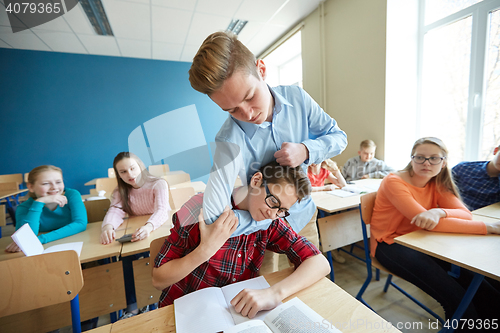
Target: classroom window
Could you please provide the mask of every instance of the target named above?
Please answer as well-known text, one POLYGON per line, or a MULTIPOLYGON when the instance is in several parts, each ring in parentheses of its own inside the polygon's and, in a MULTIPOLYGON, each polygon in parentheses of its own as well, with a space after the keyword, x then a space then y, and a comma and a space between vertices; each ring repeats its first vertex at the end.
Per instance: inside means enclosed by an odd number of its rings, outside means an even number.
POLYGON ((301 33, 300 30, 292 36, 270 53, 263 59, 266 65, 267 71, 267 76, 266 81, 270 86, 287 85, 297 85, 302 87, 302 67, 301 44, 301 33))
POLYGON ((500 35, 500 0, 466 0, 462 1, 446 0, 429 0, 421 8, 425 14, 420 31, 421 35, 420 80, 419 107, 417 121, 417 132, 422 136, 435 136, 444 140, 450 152, 449 163, 453 165, 462 160, 485 160, 491 157, 494 145, 500 145, 500 64, 499 57, 500 35))

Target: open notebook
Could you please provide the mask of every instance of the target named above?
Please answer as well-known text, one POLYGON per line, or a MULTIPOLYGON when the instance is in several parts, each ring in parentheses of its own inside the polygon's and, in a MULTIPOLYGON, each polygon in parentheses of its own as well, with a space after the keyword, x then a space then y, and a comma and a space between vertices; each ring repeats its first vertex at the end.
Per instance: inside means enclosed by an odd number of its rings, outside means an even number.
MULTIPOLYGON (((219 332, 234 333, 243 332, 247 333, 256 332, 292 332, 283 328, 288 325, 293 325, 290 318, 298 318, 295 311, 301 311, 302 315, 296 325, 306 325, 307 317, 311 321, 321 321, 323 318, 299 300, 293 300, 279 306, 273 310, 267 311, 260 311, 253 320, 236 313, 230 302, 240 291, 246 288, 253 289, 262 289, 270 287, 264 277, 259 277, 243 281, 220 288, 214 287, 199 290, 179 298, 174 301, 175 320, 177 333, 210 333, 219 332)), ((340 332, 335 330, 319 330, 318 333, 340 332)), ((308 332, 299 330, 294 332, 308 332)))
POLYGON ((28 224, 25 224, 14 233, 10 236, 19 247, 26 256, 30 256, 48 253, 70 250, 74 250, 80 257, 81 249, 82 251, 83 242, 78 242, 66 243, 52 246, 45 249, 31 228, 28 224))

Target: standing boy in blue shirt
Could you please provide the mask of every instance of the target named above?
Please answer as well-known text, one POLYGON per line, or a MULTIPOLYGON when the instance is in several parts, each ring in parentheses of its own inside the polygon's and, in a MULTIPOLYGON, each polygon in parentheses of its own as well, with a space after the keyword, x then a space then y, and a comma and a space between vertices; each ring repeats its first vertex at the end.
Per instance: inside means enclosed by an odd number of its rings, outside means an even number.
MULTIPOLYGON (((266 67, 262 59, 257 59, 231 32, 216 32, 207 37, 194 58, 189 74, 189 79, 193 88, 207 95, 223 110, 230 114, 215 138, 217 146, 214 158, 214 163, 204 195, 203 208, 205 222, 214 222, 223 211, 226 205, 231 205, 230 199, 235 180, 239 174, 244 186, 259 168, 274 159, 281 165, 295 167, 301 165, 305 171, 308 164, 321 162, 339 154, 344 150, 347 144, 346 134, 338 127, 336 123, 304 90, 297 86, 282 86, 271 88, 265 83, 266 67)), ((286 219, 294 231, 299 232, 310 220, 316 209, 312 199, 308 198, 294 205, 290 210, 290 216, 286 219)), ((255 221, 247 211, 234 210, 240 224, 232 236, 251 233, 268 228, 272 221, 268 219, 259 222, 255 221)))

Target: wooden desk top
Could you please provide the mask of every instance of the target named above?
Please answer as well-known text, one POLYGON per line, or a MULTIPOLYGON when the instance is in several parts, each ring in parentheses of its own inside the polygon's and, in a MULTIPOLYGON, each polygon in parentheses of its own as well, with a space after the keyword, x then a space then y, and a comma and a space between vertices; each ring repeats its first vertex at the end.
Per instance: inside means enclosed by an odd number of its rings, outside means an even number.
MULTIPOLYGON (((338 327, 343 333, 392 332, 401 332, 394 327, 390 326, 386 321, 328 279, 324 278, 315 284, 295 294, 284 300, 285 302, 292 298, 297 297, 326 319, 335 324, 339 324, 338 327), (387 329, 381 330, 380 326, 382 323, 387 324, 387 329), (371 327, 378 327, 377 329, 371 327)), ((133 333, 140 332, 155 332, 160 333, 175 332, 174 306, 172 305, 155 310, 136 316, 126 319, 118 321, 112 324, 111 332, 129 332, 133 333)), ((270 285, 274 285, 293 272, 293 267, 264 276, 270 285)))
POLYGON ((82 199, 82 201, 90 201, 89 198, 98 198, 100 199, 95 199, 93 200, 106 199, 110 199, 111 201, 111 194, 113 193, 107 193, 107 191, 103 197, 99 197, 98 195, 91 194, 81 195, 82 199))
MULTIPOLYGON (((322 191, 318 192, 312 192, 311 197, 318 208, 328 213, 332 213, 352 208, 358 208, 360 201, 360 195, 355 195, 347 197, 339 197, 331 194, 326 191, 322 191)), ((377 189, 380 184, 382 180, 380 179, 366 179, 364 180, 359 180, 354 182, 356 186, 365 187, 369 190, 373 190, 377 189)))
POLYGON ((107 333, 111 332, 112 324, 107 324, 109 325, 104 325, 88 331, 86 332, 93 333, 107 333))
MULTIPOLYGON (((402 236, 396 237, 395 242, 400 244, 445 261, 500 281, 500 261, 497 259, 500 252, 500 235, 473 235, 463 234, 441 233, 423 230, 419 230, 402 236)), ((487 218, 478 216, 474 216, 474 220, 479 220, 487 222, 487 218)))
MULTIPOLYGON (((149 250, 151 242, 155 239, 167 236, 170 234, 171 224, 171 219, 164 223, 161 227, 153 231, 148 238, 142 240, 137 242, 130 242, 124 243, 121 252, 121 256, 129 256, 135 254, 144 252, 149 250)), ((138 216, 130 217, 128 220, 126 232, 127 234, 136 232, 135 231, 146 223, 150 216, 151 215, 145 215, 143 216, 138 216)))
POLYGON ((171 186, 172 189, 176 188, 193 187, 196 193, 204 192, 205 191, 206 185, 204 182, 200 181, 196 181, 194 182, 187 182, 176 184, 171 186))
POLYGON ((9 244, 13 242, 12 238, 8 236, 3 236, 5 237, 0 238, 0 261, 18 258, 18 257, 22 257, 26 256, 22 253, 24 252, 19 252, 13 253, 5 252, 5 249, 9 244))
POLYGON ((500 219, 500 202, 493 204, 473 211, 473 214, 478 215, 484 216, 492 218, 500 219))
MULTIPOLYGON (((51 242, 43 245, 46 248, 59 244, 83 241, 83 247, 80 256, 80 262, 82 263, 94 261, 100 259, 117 256, 121 253, 122 244, 118 242, 113 242, 112 244, 104 245, 100 244, 101 222, 97 222, 93 223, 89 223, 86 230, 80 233, 51 242)), ((6 260, 24 256, 23 252, 12 253, 8 253, 4 251, 7 245, 11 243, 12 239, 9 237, 4 237, 0 239, 0 260, 6 260)), ((116 238, 123 236, 125 232, 125 227, 123 226, 116 231, 116 238)))
MULTIPOLYGON (((99 177, 99 178, 95 178, 89 181, 84 184, 85 186, 89 186, 96 185, 96 183, 97 179, 107 178, 109 177, 99 177)), ((161 176, 170 175, 180 174, 184 174, 187 172, 181 171, 172 171, 168 172, 161 176)))
MULTIPOLYGON (((82 241, 84 243, 80 257, 81 263, 89 262, 110 257, 118 256, 121 252, 122 244, 116 241, 107 245, 100 244, 101 222, 95 222, 93 223, 88 223, 87 228, 84 232, 61 239, 50 243, 44 244, 44 249, 53 245, 65 243, 82 241)), ((121 225, 115 232, 117 239, 125 234, 125 226, 121 225)))
POLYGON ((28 191, 28 189, 20 189, 16 190, 0 190, 0 199, 4 199, 4 198, 12 196, 18 194, 23 193, 28 191))
POLYGON ((95 187, 97 179, 108 178, 106 177, 98 177, 100 178, 95 178, 89 181, 84 184, 86 186, 90 186, 94 185, 95 187))

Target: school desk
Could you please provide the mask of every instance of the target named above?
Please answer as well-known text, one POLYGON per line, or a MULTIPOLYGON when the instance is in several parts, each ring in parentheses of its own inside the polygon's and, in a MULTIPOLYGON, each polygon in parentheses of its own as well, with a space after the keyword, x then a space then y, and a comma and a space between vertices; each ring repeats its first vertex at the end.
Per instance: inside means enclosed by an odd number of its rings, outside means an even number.
MULTIPOLYGON (((309 287, 291 296, 284 300, 285 302, 292 298, 297 297, 319 314, 327 320, 337 326, 344 333, 397 332, 401 332, 394 327, 335 284, 326 278, 322 278, 321 280, 309 287)), ((111 332, 129 332, 133 333, 140 332, 156 332, 158 333, 175 332, 174 306, 171 305, 136 316, 115 322, 111 326, 111 332)), ((282 280, 293 272, 293 267, 264 276, 271 286, 282 280)), ((196 320, 196 314, 193 314, 193 320, 196 320)))
MULTIPOLYGON (((132 265, 136 297, 138 308, 140 308, 157 302, 161 293, 152 286, 151 273, 152 268, 149 256, 144 256, 144 258, 133 260, 132 265)), ((135 254, 147 252, 149 255, 150 245, 153 240, 170 235, 171 221, 170 219, 157 229, 150 233, 149 237, 140 241, 123 243, 121 255, 122 258, 134 255, 135 254)), ((127 219, 127 227, 126 234, 134 233, 135 231, 146 223, 150 216, 151 215, 145 215, 143 216, 134 216, 127 219)), ((150 255, 156 257, 156 253, 150 255)), ((129 277, 127 274, 125 278, 129 277)))
MULTIPOLYGON (((500 235, 476 235, 432 232, 424 230, 418 230, 395 238, 395 242, 431 256, 435 257, 455 265, 469 270, 475 273, 474 277, 459 307, 452 318, 459 321, 485 276, 500 281, 500 262, 497 257, 500 252, 500 235)), ((497 221, 496 219, 474 215, 472 219, 487 222, 497 221)), ((453 331, 444 329, 439 332, 451 332, 453 331)))
POLYGON ((473 211, 473 214, 498 219, 496 220, 500 219, 500 202, 494 204, 477 209, 478 210, 473 211))
MULTIPOLYGON (((331 269, 330 278, 334 282, 334 275, 331 251, 357 242, 363 240, 363 236, 359 212, 360 194, 344 197, 338 197, 323 190, 318 192, 313 192, 311 196, 319 211, 318 216, 318 227, 320 238, 322 251, 327 254, 328 261, 330 262, 331 269)), ((382 180, 380 179, 366 179, 354 181, 354 185, 364 188, 368 191, 374 191, 378 189, 382 180)), ((346 253, 352 255, 353 246, 350 251, 346 253)), ((355 254, 354 256, 359 259, 355 254)))
POLYGON ((178 188, 193 187, 195 192, 196 193, 200 193, 205 191, 206 185, 204 182, 200 181, 197 181, 193 182, 185 182, 177 184, 171 186, 171 189, 178 188))
MULTIPOLYGON (((171 224, 171 219, 170 219, 157 229, 150 233, 149 237, 145 239, 135 242, 130 242, 124 243, 121 252, 121 257, 128 256, 144 252, 149 251, 150 244, 153 240, 158 238, 167 236, 170 234, 171 224)), ((145 224, 151 215, 146 215, 142 216, 134 216, 124 220, 127 221, 126 234, 134 233, 136 230, 145 224)))
MULTIPOLYGON (((59 244, 75 242, 83 242, 82 251, 80 255, 80 262, 85 263, 95 261, 101 259, 115 257, 120 255, 122 247, 122 244, 118 242, 113 242, 112 244, 104 245, 100 244, 101 223, 97 222, 87 224, 87 229, 80 233, 44 244, 44 248, 59 244)), ((5 237, 0 239, 0 261, 14 258, 25 255, 22 252, 8 253, 4 251, 6 246, 12 242, 11 237, 5 237)), ((116 237, 119 238, 125 234, 126 226, 123 225, 116 230, 116 237)))

